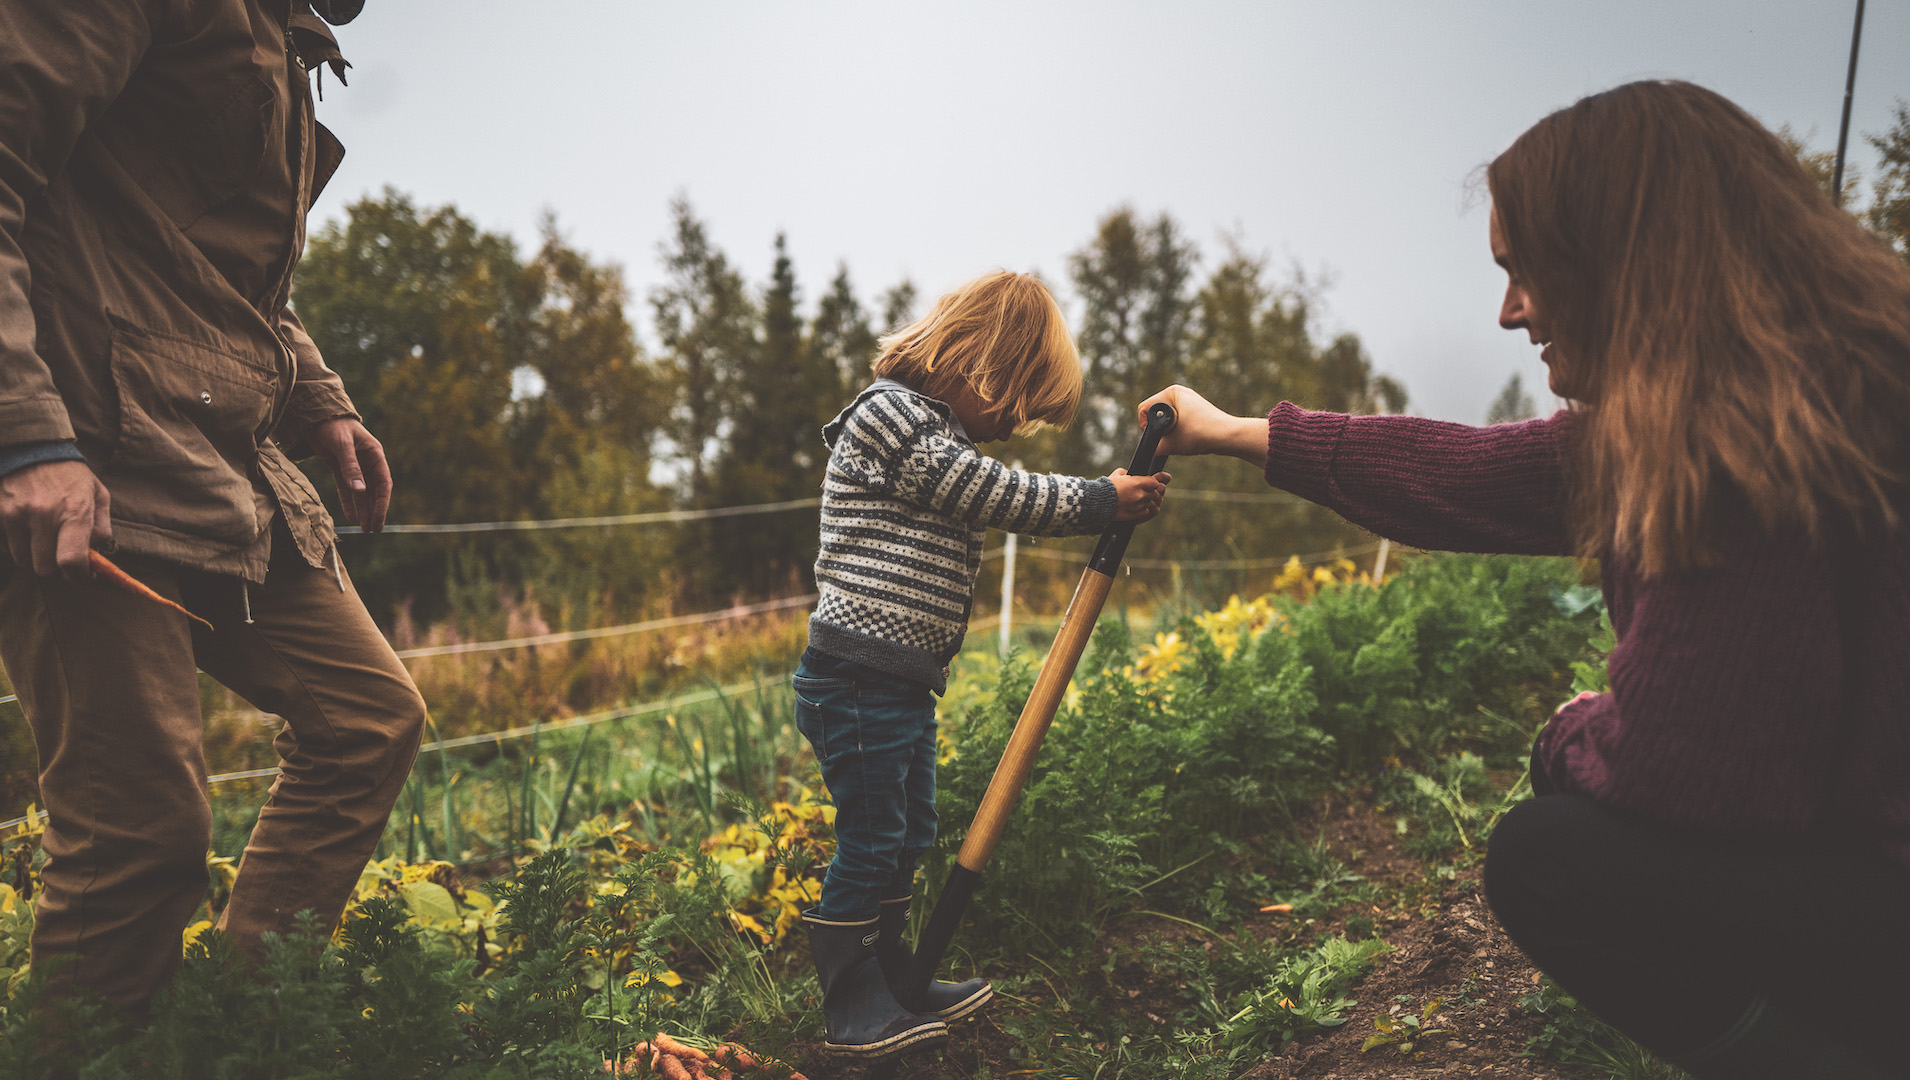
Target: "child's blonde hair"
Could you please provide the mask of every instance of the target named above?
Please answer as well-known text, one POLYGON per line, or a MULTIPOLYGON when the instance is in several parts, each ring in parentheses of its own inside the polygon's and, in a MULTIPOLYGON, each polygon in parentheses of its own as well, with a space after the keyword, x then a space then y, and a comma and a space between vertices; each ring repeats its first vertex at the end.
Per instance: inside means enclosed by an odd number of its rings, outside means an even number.
POLYGON ((1019 433, 1044 423, 1063 427, 1071 420, 1081 398, 1083 379, 1079 355, 1060 307, 1047 287, 1031 275, 997 270, 943 295, 925 317, 880 339, 881 351, 874 365, 875 376, 894 379, 931 396, 943 399, 964 386, 988 408, 1004 407, 1019 433))

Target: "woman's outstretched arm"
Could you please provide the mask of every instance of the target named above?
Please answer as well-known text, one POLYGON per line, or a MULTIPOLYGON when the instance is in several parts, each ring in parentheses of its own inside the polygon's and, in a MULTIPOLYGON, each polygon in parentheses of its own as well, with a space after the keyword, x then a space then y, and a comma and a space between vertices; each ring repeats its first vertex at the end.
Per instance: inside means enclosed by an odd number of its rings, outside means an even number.
POLYGON ((1358 416, 1305 410, 1283 402, 1264 419, 1229 415, 1184 386, 1175 386, 1141 404, 1141 411, 1160 399, 1175 406, 1180 420, 1161 446, 1171 454, 1222 454, 1260 466, 1271 484, 1328 507, 1374 533, 1418 548, 1485 552, 1560 555, 1573 551, 1563 504, 1563 442, 1567 413, 1544 420, 1482 428, 1405 416, 1358 416))

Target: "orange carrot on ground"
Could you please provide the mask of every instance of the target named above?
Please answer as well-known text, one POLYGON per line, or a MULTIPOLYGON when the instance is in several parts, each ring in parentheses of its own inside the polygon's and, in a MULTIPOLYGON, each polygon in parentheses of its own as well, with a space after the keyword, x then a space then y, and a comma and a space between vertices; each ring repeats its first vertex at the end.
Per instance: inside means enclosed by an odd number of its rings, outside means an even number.
POLYGON ((668 1080, 694 1080, 690 1072, 677 1058, 666 1054, 660 1058, 661 1067, 660 1074, 668 1080))
POLYGON ((659 1033, 655 1036, 655 1045, 664 1052, 681 1057, 699 1061, 710 1061, 710 1055, 706 1052, 683 1043, 665 1034, 659 1033))
POLYGON ((622 1074, 631 1072, 647 1064, 653 1070, 655 1053, 647 1040, 636 1044, 623 1054, 620 1064, 605 1059, 604 1066, 606 1072, 614 1074, 622 1074))
POLYGON ((746 1049, 735 1043, 729 1043, 712 1052, 712 1060, 722 1064, 746 1071, 758 1068, 760 1064, 756 1057, 746 1049))
POLYGON ((1260 908, 1260 913, 1290 913, 1293 909, 1292 904, 1272 904, 1260 908))
POLYGON ((95 575, 110 584, 134 595, 177 611, 202 624, 209 630, 214 629, 208 621, 194 614, 178 603, 159 594, 120 568, 95 549, 89 552, 90 566, 95 575))

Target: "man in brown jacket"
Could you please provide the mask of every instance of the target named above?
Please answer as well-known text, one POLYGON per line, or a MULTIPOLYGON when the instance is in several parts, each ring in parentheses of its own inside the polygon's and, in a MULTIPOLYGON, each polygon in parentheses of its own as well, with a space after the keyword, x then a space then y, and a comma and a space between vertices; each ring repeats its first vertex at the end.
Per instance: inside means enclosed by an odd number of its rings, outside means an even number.
POLYGON ((391 483, 382 452, 287 304, 293 270, 305 240, 305 213, 342 158, 342 147, 313 117, 313 69, 345 67, 330 29, 310 8, 345 22, 362 0, 0 0, 0 528, 0 656, 37 740, 47 856, 31 951, 36 968, 56 958, 55 980, 140 1011, 180 961, 182 928, 204 896, 210 823, 195 665, 285 723, 276 743, 283 764, 248 846, 221 927, 255 956, 264 932, 289 930, 302 909, 334 921, 375 845, 417 752, 424 703, 342 573, 329 516, 281 446, 307 444, 331 465, 349 519, 381 529, 391 483), (98 546, 146 584, 211 622, 213 630, 91 578, 87 549, 98 546))

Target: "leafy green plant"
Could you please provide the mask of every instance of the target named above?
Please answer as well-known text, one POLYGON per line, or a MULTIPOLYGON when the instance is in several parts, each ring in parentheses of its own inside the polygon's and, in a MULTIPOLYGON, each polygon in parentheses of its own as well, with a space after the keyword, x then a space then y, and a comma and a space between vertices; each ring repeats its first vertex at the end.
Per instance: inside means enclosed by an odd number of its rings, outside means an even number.
POLYGON ((1588 643, 1596 658, 1573 661, 1571 665, 1574 676, 1571 689, 1574 694, 1588 692, 1609 692, 1611 688, 1608 669, 1609 657, 1616 644, 1616 636, 1609 612, 1600 607, 1598 629, 1588 643))
POLYGON ((1471 556, 1444 556, 1411 562, 1380 589, 1346 585, 1325 589, 1309 603, 1286 605, 1292 660, 1268 652, 1268 662, 1304 664, 1309 671, 1308 687, 1320 702, 1314 723, 1334 739, 1342 769, 1365 770, 1392 756, 1425 761, 1468 747, 1494 763, 1513 764, 1523 748, 1520 734, 1484 721, 1488 715, 1529 716, 1557 702, 1568 663, 1583 657, 1587 615, 1565 615, 1552 600, 1554 590, 1576 585, 1576 569, 1567 561, 1471 556))
POLYGON ((1365 973, 1373 958, 1391 948, 1376 938, 1355 942, 1334 936, 1305 954, 1285 959, 1268 979, 1234 998, 1235 1012, 1223 1019, 1218 1032, 1220 1045, 1237 1061, 1274 1053, 1297 1037, 1313 1031, 1341 1026, 1355 1003, 1342 992, 1365 973))
POLYGON ((1361 1054, 1384 1045, 1395 1045, 1401 1054, 1411 1054, 1422 1040, 1433 1035, 1449 1033, 1449 1029, 1431 1027, 1435 1015, 1443 1003, 1437 998, 1429 1000, 1417 1013, 1394 1011, 1377 1016, 1374 1020, 1375 1034, 1367 1037, 1360 1046, 1361 1054))

